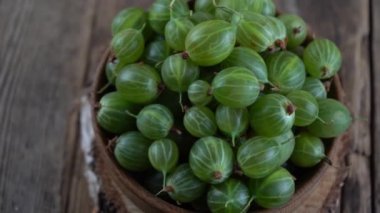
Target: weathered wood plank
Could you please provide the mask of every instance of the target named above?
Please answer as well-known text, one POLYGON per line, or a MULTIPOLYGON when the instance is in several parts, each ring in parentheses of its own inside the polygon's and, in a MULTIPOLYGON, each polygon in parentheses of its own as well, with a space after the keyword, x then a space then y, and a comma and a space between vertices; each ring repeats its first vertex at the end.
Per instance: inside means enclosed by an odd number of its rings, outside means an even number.
MULTIPOLYGON (((152 2, 147 0, 139 1, 127 1, 113 0, 107 1, 99 0, 95 0, 92 14, 87 23, 92 26, 89 33, 90 37, 86 50, 88 54, 85 77, 83 81, 84 94, 92 84, 93 76, 101 56, 108 46, 111 39, 111 33, 110 28, 113 17, 117 14, 117 12, 127 7, 134 6, 146 7, 152 2)), ((97 208, 97 204, 91 203, 93 201, 89 199, 87 183, 83 173, 84 164, 83 159, 83 154, 78 145, 78 131, 77 120, 73 117, 71 121, 72 125, 69 134, 73 137, 68 140, 68 148, 67 154, 72 157, 67 159, 65 170, 72 176, 66 180, 67 181, 62 188, 66 189, 63 193, 66 198, 65 202, 65 212, 89 212, 92 208, 97 208)))
POLYGON ((346 94, 346 102, 352 112, 355 119, 352 129, 351 137, 353 138, 352 149, 353 153, 347 159, 349 164, 351 164, 349 176, 344 187, 342 201, 342 212, 371 212, 371 179, 370 162, 371 148, 370 123, 371 116, 370 113, 371 101, 370 70, 368 57, 369 49, 368 37, 369 33, 369 0, 359 0, 335 1, 324 0, 318 1, 306 0, 302 1, 278 1, 278 5, 286 11, 296 12, 302 16, 310 26, 312 31, 319 37, 326 37, 336 42, 342 51, 344 60, 343 68, 340 74, 346 94), (358 119, 363 117, 368 119, 358 119))
POLYGON ((64 161, 71 155, 65 155, 67 121, 72 101, 78 96, 86 64, 87 53, 85 45, 89 36, 88 31, 91 26, 88 21, 89 6, 93 0, 67 0, 63 1, 35 0, 26 1, 18 0, 6 0, 0 2, 0 49, 0 185, 0 212, 62 212, 64 208, 62 202, 62 182, 67 174, 63 173, 64 161))
POLYGON ((376 0, 372 0, 372 6, 371 4, 372 12, 372 27, 371 25, 372 39, 371 45, 372 47, 371 51, 372 61, 372 69, 373 101, 372 109, 373 111, 373 127, 372 125, 373 136, 372 140, 373 144, 372 166, 373 172, 373 177, 372 175, 374 187, 372 188, 374 193, 372 202, 374 207, 373 212, 380 212, 380 193, 379 195, 380 187, 380 146, 379 142, 380 138, 380 86, 378 82, 380 81, 380 53, 377 51, 380 47, 380 2, 376 0))

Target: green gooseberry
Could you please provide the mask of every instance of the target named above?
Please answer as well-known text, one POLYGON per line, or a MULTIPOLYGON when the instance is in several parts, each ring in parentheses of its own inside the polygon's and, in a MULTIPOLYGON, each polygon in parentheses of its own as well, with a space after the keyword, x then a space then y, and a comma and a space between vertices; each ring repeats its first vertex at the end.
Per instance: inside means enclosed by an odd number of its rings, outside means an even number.
POLYGON ((185 58, 184 58, 182 54, 177 54, 169 57, 165 60, 162 66, 161 71, 161 75, 164 82, 167 87, 171 90, 180 93, 179 103, 183 109, 182 102, 182 93, 187 91, 191 83, 198 79, 199 75, 199 67, 190 60, 185 58))
POLYGON ((213 3, 213 0, 196 0, 194 6, 195 13, 196 12, 201 12, 214 13, 215 11, 215 7, 213 3))
POLYGON ((150 37, 152 33, 150 28, 147 24, 147 15, 144 9, 136 7, 131 7, 123 10, 118 13, 115 17, 112 22, 112 35, 114 36, 120 32, 127 29, 132 28, 136 29, 137 30, 143 29, 143 34, 146 39, 150 37))
POLYGON ((116 60, 111 61, 107 63, 105 70, 106 76, 109 83, 114 84, 115 84, 116 76, 117 78, 116 69, 119 63, 119 60, 116 59, 116 60))
POLYGON ((309 92, 301 90, 293 90, 286 96, 293 104, 295 107, 295 121, 294 125, 297 126, 307 126, 314 122, 318 117, 318 114, 319 110, 317 100, 309 92))
POLYGON ((189 156, 189 163, 194 175, 198 177, 202 181, 212 184, 218 184, 223 182, 229 178, 232 173, 233 169, 234 157, 233 151, 230 145, 225 141, 219 138, 210 136, 208 137, 204 137, 195 142, 195 143, 191 149, 189 156))
POLYGON ((278 168, 281 164, 280 159, 281 155, 280 146, 277 142, 269 138, 263 137, 254 137, 244 142, 239 148, 237 152, 237 162, 243 173, 245 175, 251 178, 262 178, 268 175, 278 168))
POLYGON ((232 141, 232 146, 235 147, 235 142, 236 138, 240 136, 248 129, 249 125, 249 114, 247 109, 245 108, 233 108, 221 105, 219 105, 216 110, 215 116, 217 125, 220 130, 227 135, 231 137, 232 141))
POLYGON ((295 147, 292 155, 291 156, 291 162, 295 165, 299 167, 307 168, 312 167, 316 165, 326 158, 324 145, 320 138, 311 135, 307 133, 300 133, 296 138, 295 147))
POLYGON ((305 64, 306 70, 312 77, 323 79, 327 79, 332 77, 337 74, 341 67, 342 63, 342 58, 341 53, 337 46, 331 41, 327 39, 315 39, 305 48, 303 58, 305 64))
POLYGON ((283 96, 279 94, 267 94, 269 95, 264 95, 258 98, 258 100, 254 103, 250 109, 250 122, 251 126, 257 134, 264 136, 271 137, 278 136, 287 132, 291 130, 295 120, 295 107, 290 100, 283 96))
POLYGON ((117 139, 115 148, 114 153, 116 160, 120 166, 127 170, 132 171, 143 171, 151 167, 148 157, 148 151, 151 141, 143 136, 140 132, 132 132, 124 133, 117 139))
POLYGON ((132 63, 136 62, 142 55, 144 51, 145 46, 143 37, 141 31, 134 29, 130 28, 120 32, 114 36, 111 42, 111 46, 113 51, 117 57, 123 64, 132 63))
POLYGON ((212 111, 208 108, 204 106, 194 106, 189 109, 186 112, 184 116, 183 123, 186 129, 189 133, 195 137, 202 137, 214 135, 216 133, 217 129, 214 112, 212 111))
POLYGON ((171 52, 171 50, 166 41, 164 40, 156 40, 148 44, 144 52, 144 59, 143 57, 144 63, 145 63, 152 66, 160 68, 160 63, 162 63, 166 58, 170 56, 171 52))
POLYGON ((190 20, 195 24, 196 24, 196 25, 206 21, 209 21, 215 19, 215 18, 212 14, 205 12, 199 11, 194 13, 190 16, 190 20))
POLYGON ((275 30, 275 26, 272 22, 269 16, 265 16, 258 13, 247 11, 242 11, 241 14, 241 20, 237 24, 238 28, 237 29, 237 40, 241 46, 248 47, 260 53, 265 51, 269 49, 274 49, 276 40, 275 30))
POLYGON ((188 4, 186 0, 176 0, 172 2, 172 0, 155 0, 153 4, 151 6, 148 13, 148 18, 150 25, 155 32, 160 34, 164 34, 165 30, 165 26, 168 21, 172 18, 183 17, 189 16, 190 12, 190 10, 188 4))
POLYGON ((188 91, 188 98, 190 99, 191 103, 195 105, 204 106, 208 104, 212 101, 211 86, 207 81, 201 80, 196 80, 189 86, 188 91))
MULTIPOLYGON (((279 164, 282 165, 288 161, 292 154, 294 150, 295 144, 295 137, 292 131, 288 131, 288 132, 275 137, 266 138, 269 140, 275 141, 280 147, 280 151, 279 164)), ((255 138, 261 138, 265 136, 263 136, 259 136, 255 138)))
POLYGON ((157 140, 167 137, 174 124, 174 119, 172 114, 168 108, 162 105, 158 104, 153 104, 144 107, 138 114, 136 117, 136 122, 138 130, 146 137, 150 139, 157 140))
POLYGON ((248 188, 242 181, 235 179, 230 179, 220 184, 211 186, 211 187, 207 194, 207 203, 209 208, 212 213, 226 213, 245 212, 244 210, 249 201, 250 197, 250 193, 248 188))
POLYGON ((204 66, 212 66, 218 64, 224 60, 229 56, 233 49, 235 45, 236 39, 236 27, 229 23, 225 21, 219 20, 212 20, 204 22, 197 25, 191 29, 186 38, 185 44, 187 53, 193 62, 194 61, 197 65, 204 66))
POLYGON ((172 199, 178 202, 186 203, 191 202, 202 196, 206 189, 206 184, 197 178, 193 173, 189 165, 190 164, 183 164, 178 166, 168 178, 166 186, 163 191, 167 192, 172 199))
POLYGON ((246 68, 242 67, 231 67, 223 70, 217 74, 212 82, 212 93, 216 100, 223 105, 235 108, 243 108, 253 104, 256 100, 260 92, 260 86, 258 80, 252 72, 246 68))
POLYGON ((100 126, 108 132, 116 134, 120 134, 125 132, 129 130, 135 129, 135 120, 128 115, 126 111, 136 112, 137 108, 127 100, 125 98, 121 93, 117 92, 111 92, 102 97, 100 101, 100 108, 97 114, 97 121, 100 126))
POLYGON ((116 86, 117 90, 123 94, 127 100, 133 103, 140 104, 145 104, 154 101, 158 96, 160 92, 161 79, 158 73, 155 69, 148 65, 140 64, 132 64, 123 68, 120 72, 116 80, 116 86))
POLYGON ((352 119, 351 115, 348 109, 341 103, 336 100, 332 99, 319 99, 318 102, 319 110, 318 119, 311 124, 307 129, 312 135, 323 138, 331 138, 336 137, 340 135, 346 131, 349 127, 351 125, 352 119))
POLYGON ((318 99, 323 99, 327 98, 327 93, 324 85, 319 79, 311 77, 307 77, 302 88, 302 90, 304 90, 308 92, 318 99))
POLYGON ((287 46, 290 48, 294 48, 302 44, 305 40, 307 36, 308 30, 307 26, 303 19, 301 17, 294 14, 283 14, 278 17, 279 20, 283 22, 286 28, 288 41, 287 46))
POLYGON ((281 167, 266 177, 259 179, 251 179, 248 186, 251 192, 256 203, 262 207, 267 208, 278 208, 283 206, 290 201, 295 191, 294 177, 285 169, 281 167))
POLYGON ((298 56, 293 53, 286 51, 281 51, 271 55, 266 58, 266 62, 268 69, 268 74, 269 80, 274 87, 282 92, 286 93, 296 89, 301 89, 305 81, 306 75, 305 69, 304 65, 302 61, 298 56))
POLYGON ((243 67, 248 69, 254 73, 260 83, 268 83, 268 79, 267 68, 264 59, 255 51, 249 48, 243 47, 235 47, 234 49, 228 58, 221 63, 222 68, 226 68, 236 66, 243 67))
POLYGON ((165 187, 167 174, 173 170, 174 170, 178 162, 179 156, 179 150, 176 143, 169 139, 163 139, 155 141, 151 144, 149 148, 148 153, 149 160, 154 169, 163 173, 163 187, 165 187))
POLYGON ((171 48, 177 51, 184 51, 185 49, 185 41, 186 37, 189 32, 194 26, 193 22, 188 18, 186 17, 183 17, 179 18, 174 18, 172 19, 166 24, 165 29, 165 37, 168 44, 171 48))

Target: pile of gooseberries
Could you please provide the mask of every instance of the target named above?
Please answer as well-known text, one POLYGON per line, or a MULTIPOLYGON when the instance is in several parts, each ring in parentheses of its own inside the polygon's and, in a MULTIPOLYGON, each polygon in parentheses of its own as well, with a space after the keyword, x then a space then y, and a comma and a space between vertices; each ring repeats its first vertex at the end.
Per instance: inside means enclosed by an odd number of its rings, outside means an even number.
POLYGON ((196 211, 205 208, 212 212, 246 212, 254 208, 280 208, 290 201, 295 191, 296 175, 292 173, 292 168, 309 169, 327 160, 325 146, 348 129, 352 120, 349 110, 332 96, 325 87, 340 70, 342 61, 340 51, 334 43, 327 39, 307 40, 307 26, 301 17, 291 14, 278 15, 272 0, 197 0, 189 4, 186 0, 156 0, 147 11, 136 7, 124 9, 114 19, 112 25, 112 53, 105 70, 108 83, 98 92, 102 95, 97 112, 98 124, 110 138, 113 154, 120 167, 130 174, 139 175, 139 182, 158 197, 196 211))

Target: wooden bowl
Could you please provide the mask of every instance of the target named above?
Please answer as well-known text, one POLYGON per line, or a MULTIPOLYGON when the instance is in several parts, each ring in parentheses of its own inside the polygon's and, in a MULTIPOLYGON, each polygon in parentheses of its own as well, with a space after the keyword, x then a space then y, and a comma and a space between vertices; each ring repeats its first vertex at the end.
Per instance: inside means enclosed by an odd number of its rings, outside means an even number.
MULTIPOLYGON (((143 187, 131 173, 122 169, 117 163, 113 155, 112 149, 109 149, 109 141, 113 138, 101 129, 96 120, 96 107, 92 110, 93 124, 95 131, 96 142, 95 145, 95 156, 96 160, 95 167, 102 184, 102 190, 105 199, 119 212, 127 212, 131 202, 140 209, 145 212, 158 212, 173 213, 192 212, 191 210, 185 209, 158 198, 143 187)), ((258 212, 293 212, 302 205, 318 184, 326 172, 329 166, 325 163, 321 163, 312 169, 304 170, 296 182, 296 191, 290 202, 285 206, 281 208, 272 210, 258 210, 258 212)), ((97 106, 102 94, 97 93, 107 82, 105 71, 106 64, 113 58, 111 51, 107 50, 103 56, 96 71, 96 76, 92 91, 92 96, 91 100, 93 105, 97 106)), ((348 152, 348 149, 343 149, 338 145, 345 140, 345 136, 340 136, 331 141, 325 142, 327 155, 331 159, 336 159, 333 157, 340 154, 339 160, 348 152)), ((330 97, 333 97, 342 102, 344 93, 338 76, 336 76, 327 84, 331 83, 330 97)), ((313 38, 310 33, 305 43, 306 44, 313 40, 313 38)))

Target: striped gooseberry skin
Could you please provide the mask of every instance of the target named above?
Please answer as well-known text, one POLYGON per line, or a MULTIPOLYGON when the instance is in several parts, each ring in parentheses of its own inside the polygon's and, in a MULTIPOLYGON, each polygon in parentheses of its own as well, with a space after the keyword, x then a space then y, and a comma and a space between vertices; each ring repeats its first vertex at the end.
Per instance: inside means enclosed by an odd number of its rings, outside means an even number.
POLYGON ((174 18, 172 19, 166 24, 165 29, 165 37, 168 44, 171 48, 177 51, 184 51, 185 49, 185 41, 186 37, 189 32, 194 26, 193 22, 188 18, 186 17, 183 17, 179 18, 174 18))
POLYGON ((165 138, 169 133, 172 128, 174 123, 174 119, 172 114, 168 108, 162 105, 158 104, 153 104, 145 107, 141 110, 137 116, 136 122, 138 130, 146 137, 150 139, 157 140, 165 138))
POLYGON ((199 11, 194 13, 190 16, 190 20, 195 24, 196 24, 196 25, 206 21, 209 21, 215 19, 214 15, 210 13, 199 11))
POLYGON ((145 50, 143 59, 146 64, 156 67, 159 63, 164 61, 167 57, 169 57, 171 53, 171 49, 170 48, 165 40, 156 40, 148 44, 145 50))
POLYGON ((291 160, 293 164, 299 167, 307 168, 315 166, 325 158, 325 150, 324 145, 320 138, 313 136, 308 133, 302 133, 298 135, 296 139, 295 148, 292 155, 291 156, 291 160))
POLYGON ((170 20, 170 18, 184 17, 189 16, 190 12, 187 1, 185 0, 176 0, 173 5, 172 12, 172 14, 170 10, 170 4, 172 0, 156 0, 151 6, 149 9, 148 16, 149 23, 152 28, 156 33, 164 35, 165 31, 165 27, 166 23, 170 20))
POLYGON ((268 83, 268 80, 267 67, 263 58, 255 51, 249 48, 243 47, 235 47, 234 49, 228 58, 222 62, 221 66, 224 68, 232 67, 237 66, 246 68, 253 72, 254 74, 257 78, 260 83, 268 83))
POLYGON ((274 17, 268 16, 268 20, 269 20, 272 26, 274 39, 275 39, 275 45, 281 48, 281 49, 285 49, 287 44, 287 31, 285 25, 279 19, 274 17))
POLYGON ((133 131, 133 132, 124 133, 117 139, 115 148, 114 153, 116 159, 120 166, 127 170, 132 171, 143 171, 151 167, 148 156, 148 151, 151 141, 138 132, 133 131))
POLYGON ((136 112, 137 108, 127 100, 126 100, 124 96, 118 92, 111 92, 102 97, 100 101, 100 108, 97 114, 97 120, 99 125, 108 132, 116 134, 120 134, 126 132, 126 131, 135 129, 135 119, 127 114, 126 111, 136 112))
POLYGON ((294 48, 302 44, 305 40, 307 36, 308 29, 306 24, 302 18, 296 15, 292 14, 283 14, 278 17, 279 20, 283 22, 286 28, 287 36, 288 40, 287 45, 288 48, 294 48))
POLYGON ((202 196, 202 195, 206 189, 206 184, 197 178, 193 173, 189 165, 190 164, 183 164, 178 166, 168 178, 166 186, 166 190, 171 198, 176 201, 186 203, 191 202, 202 196))
POLYGON ((111 46, 113 51, 119 60, 123 62, 124 64, 129 63, 133 63, 137 61, 142 55, 145 47, 144 39, 142 34, 141 31, 134 29, 130 28, 120 32, 114 36, 111 42, 111 46))
POLYGON ((324 85, 319 79, 311 77, 307 77, 302 88, 302 90, 304 90, 308 92, 318 99, 323 99, 327 98, 327 93, 324 85))
POLYGON ((189 86, 188 91, 188 96, 192 104, 202 106, 204 106, 210 103, 212 100, 213 99, 212 94, 210 94, 211 89, 211 85, 206 81, 202 80, 196 80, 189 86))
POLYGON ((336 137, 344 133, 349 127, 351 125, 352 119, 351 115, 349 111, 343 104, 336 100, 332 99, 319 99, 318 102, 319 108, 319 112, 318 117, 320 118, 315 121, 309 126, 307 128, 308 132, 315 136, 322 138, 331 138, 336 137))
POLYGON ((293 90, 297 89, 301 89, 305 81, 306 76, 305 67, 301 59, 296 55, 288 51, 281 51, 268 56, 265 60, 268 68, 268 73, 269 81, 282 92, 287 93, 293 90))
POLYGON ((234 160, 234 156, 233 151, 230 145, 225 141, 219 138, 210 136, 208 137, 204 137, 200 139, 195 143, 191 149, 189 156, 189 163, 192 170, 195 175, 201 180, 208 183, 213 184, 218 184, 223 182, 229 178, 232 173, 234 160))
POLYGON ((262 207, 267 208, 278 208, 283 206, 290 201, 295 191, 294 177, 285 169, 281 167, 266 177, 261 179, 251 179, 248 186, 255 199, 255 202, 262 207))
POLYGON ((144 9, 136 7, 130 7, 119 12, 115 17, 112 22, 112 26, 111 27, 112 31, 112 35, 114 36, 120 32, 121 32, 126 29, 131 28, 138 30, 142 29, 144 27, 143 32, 145 38, 149 38, 152 32, 151 28, 149 26, 143 26, 147 24, 147 15, 144 9))
POLYGON ((341 53, 337 46, 331 41, 327 39, 315 39, 304 49, 303 59, 306 67, 306 71, 313 77, 323 79, 327 79, 332 77, 337 74, 341 67, 342 63, 342 58, 341 53))
POLYGON ((249 114, 247 109, 245 108, 233 108, 221 105, 220 104, 217 108, 215 113, 216 121, 218 128, 224 133, 232 138, 232 145, 235 146, 235 139, 241 135, 248 129, 249 125, 249 114))
POLYGON ((259 81, 251 71, 243 67, 231 67, 223 70, 216 75, 212 82, 212 93, 216 100, 223 105, 235 108, 242 108, 247 107, 255 102, 260 92, 260 88, 259 81))
POLYGON ((249 188, 241 181, 236 179, 231 178, 224 182, 220 184, 211 186, 211 187, 207 194, 207 203, 209 208, 212 213, 226 213, 245 212, 244 209, 248 203, 250 198, 249 188))
POLYGON ((159 86, 161 82, 161 78, 156 70, 148 65, 140 64, 132 64, 123 68, 120 72, 116 80, 116 86, 117 90, 123 94, 127 100, 133 103, 140 104, 145 104, 151 102, 155 100, 159 94, 159 86))
POLYGON ((275 30, 273 25, 268 17, 260 14, 248 11, 244 11, 242 14, 242 19, 238 23, 237 36, 237 40, 241 46, 248 47, 260 53, 266 51, 268 48, 273 47, 276 40, 275 34, 275 30))
POLYGON ((164 62, 161 69, 161 73, 162 79, 168 88, 173 91, 182 93, 187 91, 190 84, 197 80, 199 76, 199 67, 190 60, 188 59, 184 59, 181 54, 176 54, 167 58, 164 62))
POLYGON ((236 28, 231 24, 225 21, 219 20, 210 20, 199 24, 192 28, 188 34, 185 41, 186 51, 191 59, 198 65, 203 66, 212 66, 218 64, 228 57, 232 51, 235 45, 236 39, 236 28))
POLYGON ((286 97, 292 102, 296 109, 295 112, 295 121, 294 125, 297 126, 307 126, 314 122, 317 119, 319 110, 318 104, 316 98, 313 96, 308 92, 301 90, 294 90, 289 93, 288 93, 286 97))
POLYGON ((295 112, 294 105, 286 97, 279 94, 267 94, 269 95, 264 95, 258 98, 258 100, 254 103, 250 109, 250 122, 251 126, 255 131, 259 135, 270 137, 278 136, 287 132, 291 130, 295 120, 295 112))
MULTIPOLYGON (((267 138, 269 140, 275 141, 280 147, 280 151, 279 164, 282 165, 289 160, 294 150, 295 144, 295 137, 292 131, 288 131, 288 132, 275 137, 267 138)), ((257 138, 266 138, 262 136, 261 136, 257 136, 257 138)))
POLYGON ((148 152, 148 154, 149 160, 154 169, 155 169, 162 172, 164 177, 164 186, 165 184, 166 175, 173 170, 176 166, 178 162, 179 156, 179 150, 175 142, 169 139, 162 139, 160 140, 154 141, 150 146, 148 152))
POLYGON ((212 111, 208 108, 204 106, 194 106, 189 109, 186 112, 184 116, 183 123, 186 129, 189 133, 195 137, 200 137, 211 136, 215 134, 217 130, 217 127, 214 112, 212 111))
POLYGON ((199 12, 214 13, 216 8, 215 7, 213 3, 213 0, 196 0, 194 6, 194 8, 195 12, 199 12))
POLYGON ((244 175, 251 178, 262 178, 270 174, 280 166, 280 158, 281 156, 280 145, 275 141, 270 138, 262 137, 254 137, 244 142, 239 148, 237 154, 237 161, 239 166, 242 170, 244 175))

